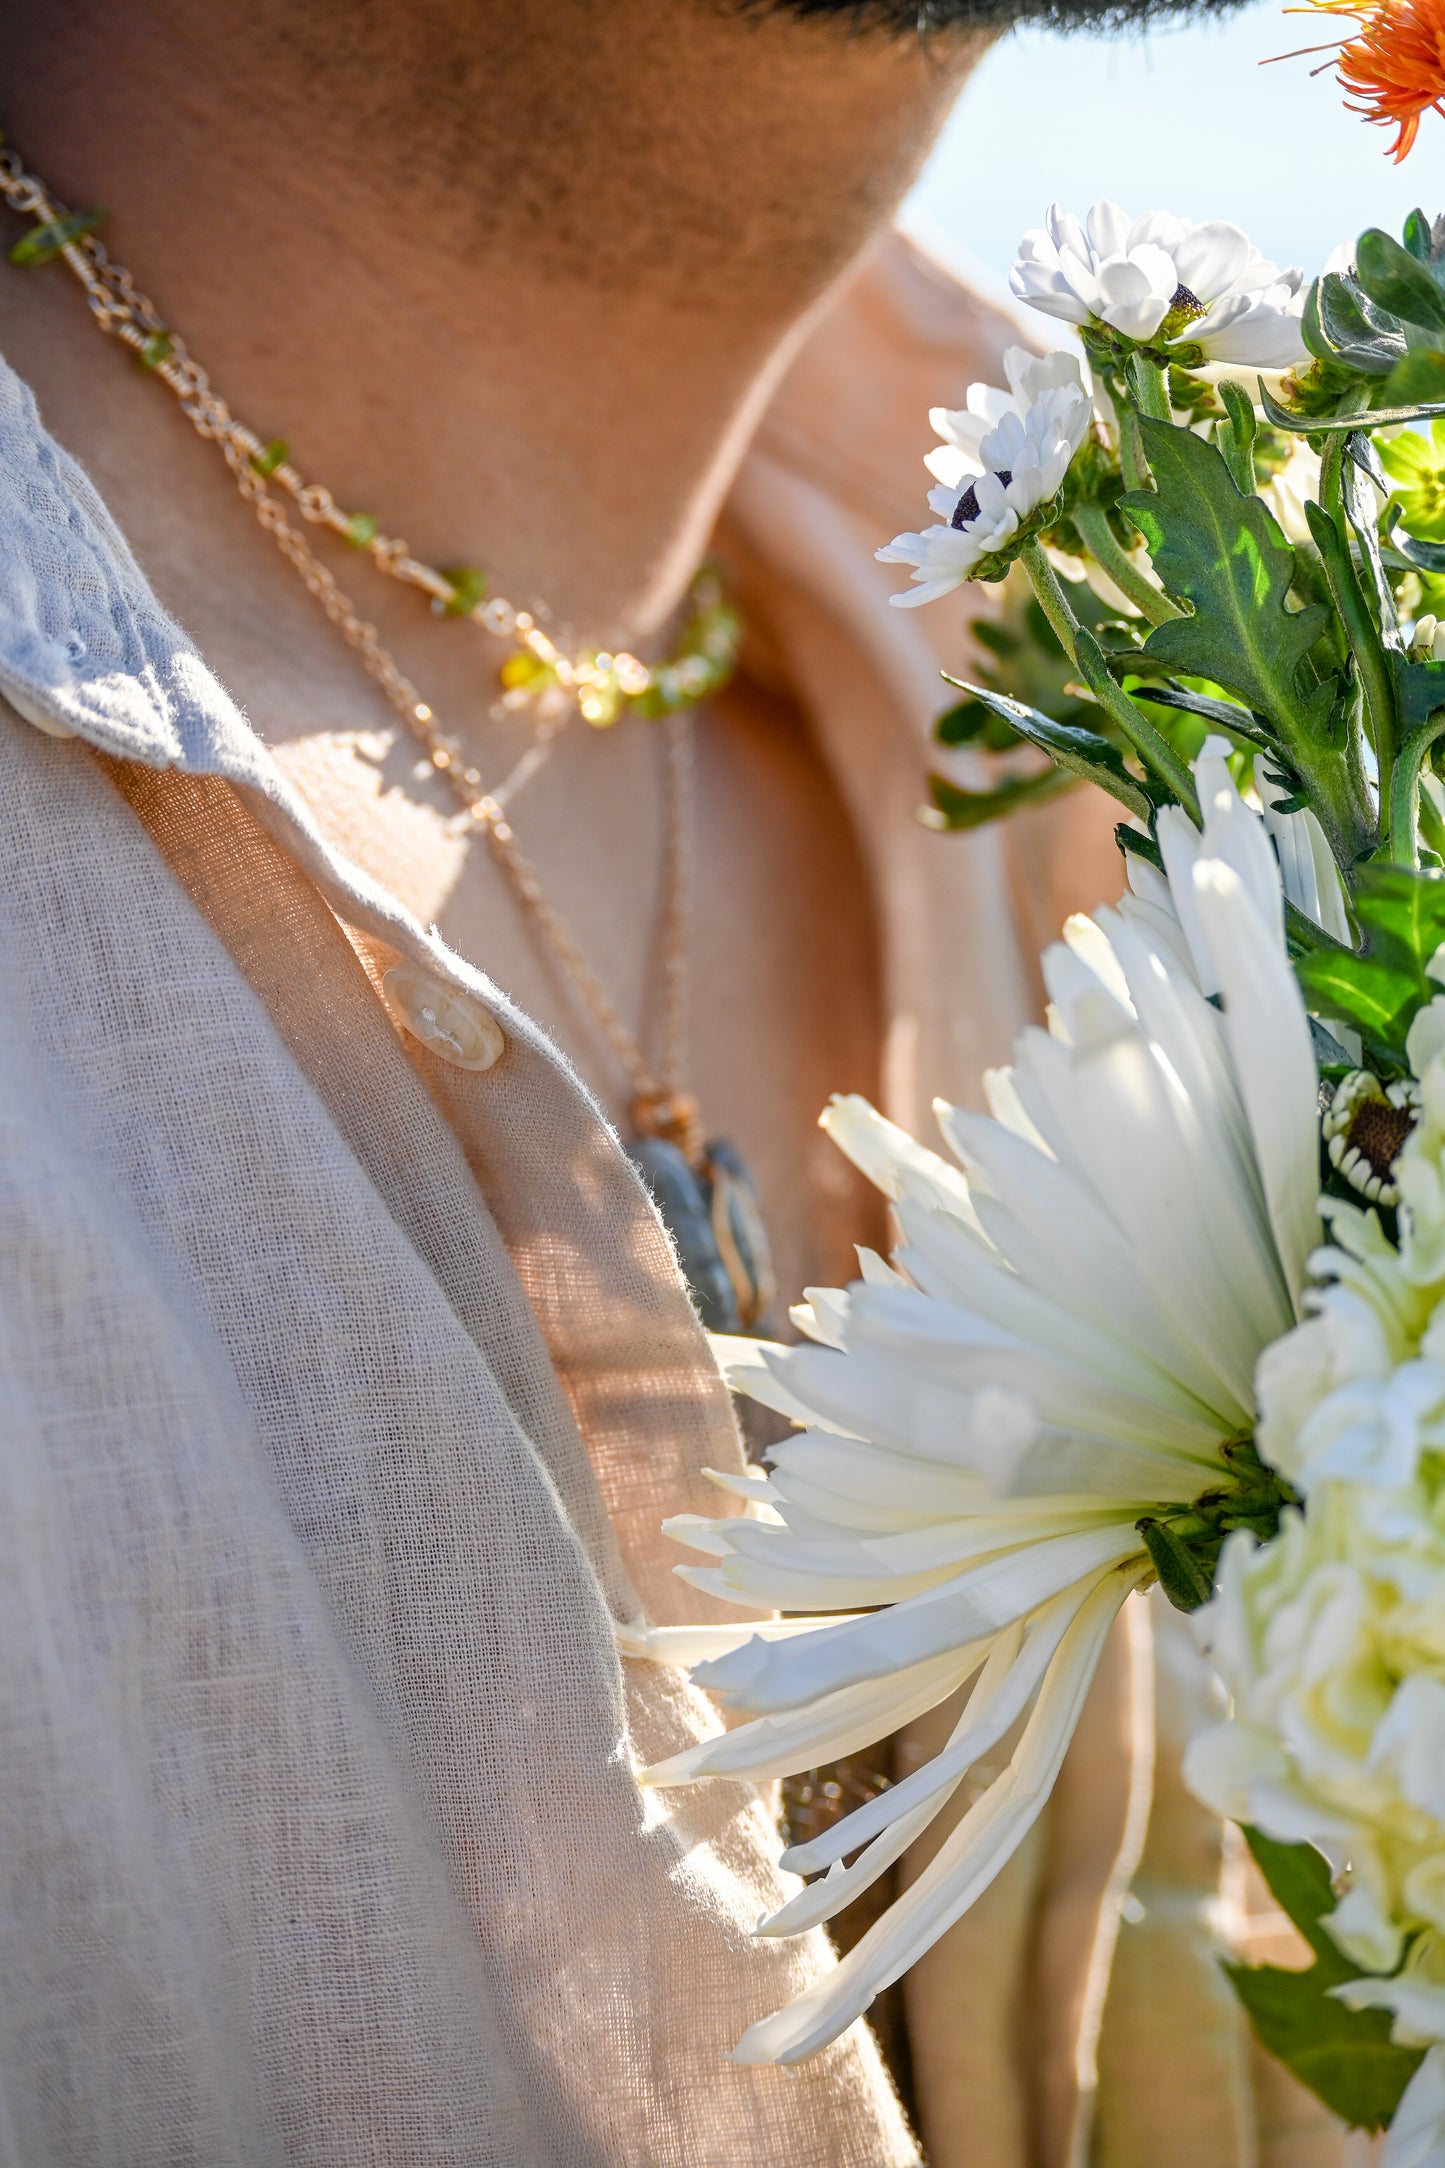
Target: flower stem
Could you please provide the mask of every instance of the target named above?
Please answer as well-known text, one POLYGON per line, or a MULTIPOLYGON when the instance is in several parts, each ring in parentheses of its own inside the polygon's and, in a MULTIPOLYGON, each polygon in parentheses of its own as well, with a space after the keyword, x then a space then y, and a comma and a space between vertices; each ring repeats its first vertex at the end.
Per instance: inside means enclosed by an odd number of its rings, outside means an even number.
POLYGON ((1183 614, 1153 581, 1134 563, 1113 534, 1107 515, 1100 505, 1076 505, 1072 518, 1095 561, 1127 598, 1134 603, 1152 626, 1183 614))
POLYGON ((1137 410, 1126 400, 1121 398, 1116 404, 1118 423, 1121 472, 1127 488, 1132 492, 1152 488, 1152 476, 1144 454, 1137 410))
POLYGON ((1329 441, 1321 458, 1319 486, 1319 503, 1338 528, 1343 518, 1342 470, 1345 438, 1340 434, 1329 441))
POLYGON ((1132 382, 1116 363, 1095 358, 1100 380, 1107 392, 1117 433, 1121 474, 1127 489, 1137 491, 1153 488, 1152 477, 1144 452, 1132 382))
POLYGON ((1078 622, 1039 540, 1032 536, 1020 554, 1038 600, 1070 660, 1102 708, 1148 768, 1155 773, 1198 824, 1200 817, 1197 795, 1189 771, 1168 742, 1112 678, 1096 638, 1078 622))
POLYGON ((1033 583, 1033 593, 1072 665, 1079 669, 1079 621, 1066 594, 1037 534, 1023 546, 1023 568, 1033 583))
POLYGON ((1076 642, 1079 626, 1068 600, 1040 542, 1036 537, 1026 542, 1020 557, 1029 576, 1037 598, 1070 663, 1078 668, 1076 642))
POLYGON ((1166 372, 1162 366, 1147 359, 1141 352, 1130 353, 1125 369, 1130 392, 1139 411, 1156 420, 1170 422, 1173 418, 1166 372))

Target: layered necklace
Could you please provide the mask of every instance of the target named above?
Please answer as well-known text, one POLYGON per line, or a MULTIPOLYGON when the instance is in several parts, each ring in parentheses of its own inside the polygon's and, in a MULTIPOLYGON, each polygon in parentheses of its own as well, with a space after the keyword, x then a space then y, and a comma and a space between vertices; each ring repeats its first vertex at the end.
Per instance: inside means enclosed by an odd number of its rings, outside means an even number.
POLYGON ((728 1140, 708 1136, 696 1098, 684 1088, 693 708, 726 685, 735 669, 741 627, 714 574, 705 569, 692 584, 687 616, 672 653, 654 665, 625 652, 564 653, 530 611, 514 607, 474 565, 428 566, 367 512, 346 510, 326 486, 303 477, 282 438, 265 439, 236 417, 178 335, 95 237, 102 214, 70 211, 7 149, 0 146, 0 200, 31 222, 8 256, 19 268, 62 260, 81 283, 96 327, 130 349, 140 367, 170 391, 199 437, 217 446, 243 499, 420 746, 427 765, 456 796, 462 828, 484 837, 521 912, 627 1080, 633 1137, 628 1145, 670 1229, 704 1323, 718 1331, 750 1330, 762 1324, 775 1296, 767 1240, 747 1166, 728 1140), (663 733, 663 829, 657 950, 659 965, 655 1059, 649 1060, 520 846, 507 807, 538 767, 572 710, 600 729, 629 712, 654 721, 663 733), (435 615, 467 621, 505 645, 492 716, 522 715, 531 725, 532 743, 504 780, 489 789, 463 744, 448 731, 311 546, 303 526, 330 530, 383 575, 419 592, 435 615))

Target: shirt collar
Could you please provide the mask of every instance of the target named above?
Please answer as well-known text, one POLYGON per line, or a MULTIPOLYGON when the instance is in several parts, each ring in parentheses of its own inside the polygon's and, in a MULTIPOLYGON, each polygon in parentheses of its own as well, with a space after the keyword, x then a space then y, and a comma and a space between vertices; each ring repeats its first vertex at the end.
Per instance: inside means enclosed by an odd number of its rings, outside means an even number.
POLYGON ((244 791, 261 825, 307 869, 340 917, 479 998, 503 1019, 510 1034, 570 1072, 566 1059, 490 981, 416 921, 388 891, 333 849, 265 746, 189 640, 153 594, 126 542, 85 473, 45 430, 30 390, 0 356, 0 695, 29 723, 52 736, 79 739, 114 757, 190 774, 219 776, 244 791))

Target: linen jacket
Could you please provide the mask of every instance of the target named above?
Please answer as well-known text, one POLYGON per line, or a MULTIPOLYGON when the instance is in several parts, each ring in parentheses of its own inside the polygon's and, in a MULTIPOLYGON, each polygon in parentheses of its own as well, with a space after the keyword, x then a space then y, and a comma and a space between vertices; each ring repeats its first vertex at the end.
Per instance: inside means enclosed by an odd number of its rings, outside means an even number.
MULTIPOLYGON (((27 2163, 237 2162, 891 2164, 919 2156, 862 2026, 795 2076, 727 2059, 745 2023, 800 1991, 831 1959, 824 1941, 754 1942, 751 1925, 781 1900, 768 1810, 747 1786, 642 1792, 634 1772, 717 1721, 678 1674, 617 1659, 614 1622, 718 1615, 673 1577, 661 1519, 720 1506, 700 1469, 740 1465, 734 1420, 658 1219, 609 1127, 559 1051, 487 979, 330 848, 260 741, 151 592, 96 494, 0 363, 0 1186, 0 1862, 0 2158, 27 2163)), ((762 635, 751 665, 805 706, 860 826, 884 942, 890 1111, 917 1123, 932 1089, 965 1098, 1037 1003, 1031 951, 1103 856, 1077 817, 941 843, 913 820, 946 623, 886 610, 872 547, 911 514, 924 412, 988 369, 1008 328, 913 248, 890 243, 798 359, 737 482, 724 533, 762 635), (872 431, 847 428, 869 381, 872 431)), ((1174 2101, 1186 2034, 1204 2136, 1176 2161, 1253 2161, 1261 2141, 1243 2034, 1211 1969, 1218 1833, 1182 1806, 1183 1861, 1143 1849, 1152 1722, 1147 1650, 1121 1651, 1052 1822, 996 1894, 915 1976, 911 2017, 930 2156, 941 2164, 1157 2158, 1135 2035, 1174 2101), (1138 1953, 1120 1928, 1121 1863, 1160 1886, 1138 1953)), ((1298 2115, 1288 2163, 1334 2159, 1298 2115)))

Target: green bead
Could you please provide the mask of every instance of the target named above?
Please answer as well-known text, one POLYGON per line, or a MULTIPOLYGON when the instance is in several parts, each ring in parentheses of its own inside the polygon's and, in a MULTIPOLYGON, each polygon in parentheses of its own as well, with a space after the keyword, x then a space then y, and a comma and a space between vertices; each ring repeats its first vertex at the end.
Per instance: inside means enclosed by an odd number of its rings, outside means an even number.
POLYGON ((378 522, 375 516, 368 513, 356 513, 348 517, 344 537, 353 548, 366 549, 375 538, 378 530, 378 522))
POLYGON ((609 727, 616 719, 622 708, 623 697, 615 682, 587 686, 578 697, 579 710, 585 720, 595 727, 602 728, 609 727))
POLYGON ((506 657, 500 667, 499 677, 504 689, 515 691, 528 690, 553 677, 554 673, 544 661, 527 650, 517 650, 506 657))
POLYGON ((169 331, 161 330, 151 334, 137 354, 138 364, 145 370, 155 370, 172 357, 174 350, 174 341, 169 331))
POLYGON ((12 264, 23 267, 50 261, 67 247, 99 227, 104 221, 105 213, 101 211, 72 212, 33 229, 13 245, 9 252, 9 260, 12 264))
POLYGON ((452 595, 444 605, 445 614, 470 616, 485 598, 488 584, 483 572, 475 566, 458 565, 442 568, 442 574, 452 586, 452 595))
POLYGON ((272 440, 259 452, 253 455, 250 463, 254 472, 264 479, 276 472, 289 458, 289 449, 285 440, 278 438, 272 440))

